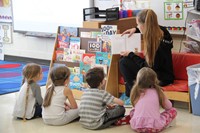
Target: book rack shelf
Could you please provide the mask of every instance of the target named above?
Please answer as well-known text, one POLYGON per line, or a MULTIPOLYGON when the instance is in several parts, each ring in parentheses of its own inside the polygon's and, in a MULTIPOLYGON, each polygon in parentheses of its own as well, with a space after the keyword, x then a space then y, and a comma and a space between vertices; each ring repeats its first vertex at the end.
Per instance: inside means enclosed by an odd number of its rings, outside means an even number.
MULTIPOLYGON (((62 51, 64 51, 64 48, 58 48, 58 36, 60 29, 61 26, 59 26, 57 32, 56 38, 55 39, 53 52, 51 61, 50 66, 50 71, 52 67, 56 64, 60 64, 60 65, 64 64, 69 67, 79 67, 79 63, 77 62, 60 61, 58 61, 56 55, 57 57, 56 52, 57 50, 62 51)), ((78 38, 79 36, 81 41, 80 45, 80 49, 85 49, 86 54, 87 53, 91 53, 87 51, 88 47, 88 41, 93 41, 97 39, 94 38, 80 37, 81 32, 88 32, 92 31, 96 32, 100 32, 102 30, 95 28, 78 28, 78 38)), ((74 89, 72 91, 76 99, 79 99, 82 93, 81 91, 74 89)), ((46 86, 46 88, 51 85, 51 81, 49 75, 50 77, 49 72, 47 81, 46 86)))

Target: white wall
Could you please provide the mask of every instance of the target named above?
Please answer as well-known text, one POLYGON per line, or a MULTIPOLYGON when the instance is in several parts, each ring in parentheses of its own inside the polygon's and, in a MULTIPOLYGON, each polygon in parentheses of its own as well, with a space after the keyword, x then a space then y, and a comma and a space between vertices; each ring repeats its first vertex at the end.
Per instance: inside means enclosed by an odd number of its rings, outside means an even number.
POLYGON ((7 55, 23 57, 39 59, 47 60, 51 60, 53 52, 54 47, 54 43, 55 39, 53 38, 49 38, 35 37, 25 36, 24 34, 16 33, 13 32, 13 43, 11 44, 4 44, 4 54, 7 55))

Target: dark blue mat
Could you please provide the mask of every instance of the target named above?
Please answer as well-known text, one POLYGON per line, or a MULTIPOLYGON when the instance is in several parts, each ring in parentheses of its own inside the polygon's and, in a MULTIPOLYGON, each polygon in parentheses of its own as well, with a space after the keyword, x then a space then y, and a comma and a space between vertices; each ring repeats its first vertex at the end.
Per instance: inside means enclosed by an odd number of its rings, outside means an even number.
MULTIPOLYGON (((10 93, 19 91, 21 85, 22 79, 22 68, 26 65, 25 63, 13 62, 4 61, 0 61, 0 95, 10 93)), ((39 83, 39 85, 43 86, 47 84, 46 83, 48 75, 49 66, 45 66, 41 65, 43 72, 43 78, 39 83)))

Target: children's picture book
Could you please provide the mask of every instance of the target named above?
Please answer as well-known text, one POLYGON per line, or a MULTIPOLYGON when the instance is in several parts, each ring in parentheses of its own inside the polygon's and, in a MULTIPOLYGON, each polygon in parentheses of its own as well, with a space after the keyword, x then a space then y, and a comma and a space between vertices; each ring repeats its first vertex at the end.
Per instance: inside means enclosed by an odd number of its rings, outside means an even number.
POLYGON ((68 48, 73 49, 80 49, 80 44, 81 42, 80 37, 70 37, 70 47, 68 48))
POLYGON ((101 35, 102 35, 102 32, 98 31, 91 31, 91 38, 96 38, 101 35))
POLYGON ((58 34, 57 40, 58 38, 58 43, 57 47, 60 48, 69 48, 69 36, 67 36, 63 34, 58 34))
POLYGON ((59 33, 69 37, 77 37, 78 35, 78 27, 70 27, 60 26, 60 32, 59 33))
POLYGON ((86 64, 82 62, 80 62, 80 74, 85 75, 87 71, 91 68, 91 65, 90 64, 86 64))
POLYGON ((75 75, 80 74, 80 67, 68 67, 72 75, 73 73, 75 75))
POLYGON ((56 60, 59 61, 63 61, 64 55, 64 51, 62 50, 56 50, 56 60))
POLYGON ((88 41, 88 52, 101 52, 101 42, 93 41, 88 41))
POLYGON ((108 53, 104 52, 96 52, 96 64, 100 64, 109 65, 110 64, 110 60, 108 58, 108 53))
POLYGON ((101 52, 106 52, 111 53, 111 40, 110 35, 102 35, 102 36, 98 38, 101 43, 101 52))
POLYGON ((58 48, 69 48, 70 41, 70 37, 77 37, 78 35, 78 28, 76 27, 68 27, 60 26, 60 31, 59 31, 57 39, 58 39, 58 48))
POLYGON ((96 55, 92 53, 86 53, 85 54, 84 53, 82 57, 82 61, 85 65, 86 64, 92 65, 96 63, 95 62, 96 55))
POLYGON ((78 62, 82 61, 82 56, 85 52, 85 50, 83 49, 75 49, 65 48, 64 51, 64 55, 63 59, 64 61, 73 62, 78 62))
POLYGON ((107 65, 110 66, 111 59, 112 57, 111 53, 108 53, 108 61, 107 65))
POLYGON ((83 54, 72 54, 72 62, 81 62, 82 60, 82 58, 83 54))
POLYGON ((139 33, 135 33, 130 37, 128 37, 128 34, 126 34, 122 36, 120 35, 122 34, 112 35, 111 38, 111 45, 112 43, 111 52, 113 54, 120 54, 120 52, 128 50, 129 51, 137 52, 141 52, 141 34, 139 33))
POLYGON ((70 85, 69 83, 70 89, 80 89, 82 85, 83 81, 83 75, 81 74, 71 74, 70 77, 70 85))
POLYGON ((113 35, 117 34, 117 25, 101 25, 101 31, 103 35, 113 35))

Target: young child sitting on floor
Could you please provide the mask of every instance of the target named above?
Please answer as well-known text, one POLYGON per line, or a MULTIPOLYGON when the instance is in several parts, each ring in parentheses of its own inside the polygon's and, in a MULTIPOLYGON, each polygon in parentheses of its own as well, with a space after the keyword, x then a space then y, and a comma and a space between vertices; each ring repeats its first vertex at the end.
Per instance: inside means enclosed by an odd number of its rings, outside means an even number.
POLYGON ((146 67, 143 67, 143 68, 139 70, 138 75, 137 73, 136 81, 131 91, 130 97, 132 105, 135 108, 130 111, 130 115, 125 117, 118 121, 118 125, 122 124, 126 124, 128 123, 123 123, 123 121, 128 122, 130 119, 130 122, 131 128, 137 132, 159 132, 168 127, 170 123, 174 120, 177 114, 177 113, 176 109, 172 107, 172 104, 167 98, 163 92, 161 86, 160 88, 156 73, 150 68, 146 67), (164 112, 160 113, 160 106, 165 110, 164 112))
POLYGON ((41 89, 39 85, 36 83, 41 80, 42 80, 43 76, 42 69, 38 64, 32 63, 28 63, 23 69, 23 73, 22 71, 23 76, 22 85, 19 92, 14 109, 13 114, 13 116, 24 120, 25 121, 26 119, 30 119, 38 117, 42 117, 42 110, 41 106, 43 101, 43 99, 41 95, 41 89))
POLYGON ((119 119, 123 117, 125 113, 125 108, 122 106, 124 105, 123 101, 117 98, 116 98, 109 93, 102 89, 105 83, 105 76, 103 68, 97 67, 94 68, 90 69, 86 74, 86 81, 90 87, 90 88, 85 91, 84 92, 81 98, 80 108, 79 110, 80 122, 84 128, 91 129, 102 129, 108 127, 113 124, 119 119), (116 105, 113 104, 118 104, 116 105))

